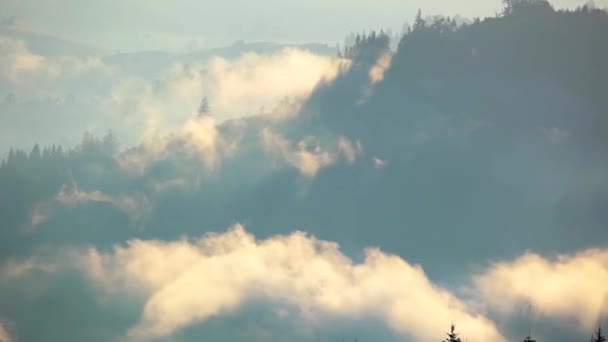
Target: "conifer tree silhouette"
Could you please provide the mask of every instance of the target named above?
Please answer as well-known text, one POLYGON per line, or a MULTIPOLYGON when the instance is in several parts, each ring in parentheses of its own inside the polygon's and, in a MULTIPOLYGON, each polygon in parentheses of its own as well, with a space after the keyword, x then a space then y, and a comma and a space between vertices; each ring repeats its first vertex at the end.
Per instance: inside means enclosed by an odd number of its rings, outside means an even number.
POLYGON ((535 342, 537 341, 531 338, 531 333, 529 332, 528 336, 521 342, 535 342))
POLYGON ((448 337, 442 342, 461 342, 461 338, 460 338, 458 333, 455 332, 455 326, 453 323, 451 326, 451 331, 448 333, 446 333, 448 337))
POLYGON ((606 338, 603 334, 601 327, 602 326, 598 326, 598 328, 593 337, 592 338, 592 342, 606 342, 606 338))

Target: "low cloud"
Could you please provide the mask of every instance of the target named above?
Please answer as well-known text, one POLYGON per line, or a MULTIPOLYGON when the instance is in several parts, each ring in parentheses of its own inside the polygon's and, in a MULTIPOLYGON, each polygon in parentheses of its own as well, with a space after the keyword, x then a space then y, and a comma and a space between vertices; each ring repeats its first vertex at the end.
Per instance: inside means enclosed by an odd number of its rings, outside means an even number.
POLYGON ((235 59, 228 59, 220 56, 188 64, 175 64, 167 70, 155 70, 160 74, 152 79, 138 76, 106 63, 99 57, 57 56, 41 56, 32 52, 24 41, 0 35, 0 96, 9 100, 0 103, 5 115, 20 118, 9 121, 8 132, 0 141, 4 146, 29 147, 30 142, 24 142, 22 136, 9 132, 30 131, 37 142, 44 145, 54 143, 73 144, 84 130, 99 135, 111 128, 120 138, 123 146, 133 146, 144 140, 156 138, 184 128, 197 113, 201 100, 206 97, 209 104, 209 112, 218 124, 230 119, 261 114, 280 119, 292 117, 299 109, 302 103, 320 82, 330 81, 349 67, 349 61, 315 54, 305 50, 288 48, 270 55, 247 53, 235 59), (48 121, 42 122, 41 127, 61 125, 61 131, 37 129, 30 124, 40 110, 47 112, 48 121))
POLYGON ((131 240, 104 251, 94 248, 70 248, 57 252, 56 257, 34 258, 8 261, 0 271, 1 280, 17 280, 33 273, 54 273, 76 266, 105 298, 136 297, 144 302, 138 322, 126 332, 129 341, 146 341, 166 338, 188 327, 241 310, 253 303, 265 303, 280 317, 294 319, 311 331, 321 327, 330 317, 353 321, 369 319, 382 321, 395 333, 416 341, 438 340, 451 322, 456 323, 457 329, 466 339, 506 341, 493 321, 518 316, 521 308, 530 306, 537 314, 554 321, 577 319, 586 331, 592 330, 599 320, 608 314, 606 282, 608 275, 608 250, 594 249, 552 259, 529 253, 514 260, 495 263, 480 273, 471 275, 472 287, 460 297, 431 281, 420 266, 409 263, 398 256, 385 253, 375 247, 367 249, 363 260, 357 263, 342 253, 337 243, 318 239, 302 232, 273 236, 260 241, 241 225, 237 224, 226 232, 207 234, 199 238, 183 238, 175 241, 131 240))
POLYGON ((372 163, 375 168, 378 169, 382 169, 387 165, 387 161, 379 158, 377 157, 373 157, 372 159, 372 163))
POLYGON ((45 62, 45 58, 31 53, 24 42, 6 37, 0 36, 0 73, 3 78, 6 78, 14 82, 17 82, 20 76, 29 71, 29 72, 37 70, 41 68, 45 62))
POLYGON ((112 195, 96 190, 89 191, 81 190, 75 182, 68 185, 63 185, 57 195, 50 200, 44 201, 35 207, 30 213, 29 226, 25 229, 30 232, 40 225, 46 223, 54 214, 59 207, 72 207, 90 202, 94 202, 109 203, 122 212, 128 215, 132 222, 138 222, 143 219, 149 206, 149 202, 146 196, 142 193, 125 195, 112 195))
POLYGON ((363 152, 362 144, 358 140, 355 144, 345 137, 341 136, 338 140, 338 149, 350 164, 354 163, 359 155, 363 152))
POLYGON ((55 263, 34 258, 30 258, 23 260, 9 260, 5 265, 1 271, 0 274, 3 278, 5 277, 11 279, 20 278, 33 272, 51 273, 57 271, 58 267, 55 263))
POLYGON ((317 55, 304 50, 288 48, 271 55, 248 53, 234 60, 218 57, 192 65, 176 65, 166 72, 165 77, 153 83, 147 80, 127 77, 115 81, 110 95, 103 103, 104 112, 121 113, 148 138, 178 129, 195 115, 203 98, 207 98, 209 112, 218 123, 231 119, 254 115, 262 114, 263 108, 273 109, 263 114, 276 115, 280 118, 292 116, 294 111, 298 111, 302 99, 307 97, 320 82, 331 80, 348 67, 348 61, 317 55), (285 101, 285 99, 301 99, 297 101, 285 101))
POLYGON ((20 97, 27 97, 31 99, 37 97, 47 98, 52 97, 66 97, 71 90, 78 90, 82 91, 88 87, 82 88, 81 82, 92 78, 98 83, 102 82, 108 85, 114 71, 111 67, 104 64, 100 58, 94 57, 61 56, 47 57, 32 53, 24 41, 9 37, 0 35, 0 84, 14 92, 20 97))
POLYGON ((453 321, 458 323, 459 329, 471 340, 505 340, 490 320, 474 312, 447 290, 433 284, 419 266, 409 264, 397 256, 386 254, 377 249, 367 249, 364 262, 357 264, 341 253, 336 243, 316 239, 301 232, 277 236, 264 240, 258 240, 238 224, 226 233, 208 235, 196 240, 183 240, 170 242, 133 240, 106 253, 93 249, 89 250, 83 266, 84 270, 93 281, 112 293, 119 292, 144 295, 146 301, 139 323, 130 330, 129 337, 134 340, 146 340, 168 336, 186 327, 239 308, 250 300, 265 298, 275 303, 279 301, 298 307, 304 317, 320 317, 325 314, 354 318, 373 316, 382 319, 397 333, 412 337, 418 341, 439 339, 443 330, 453 321))
POLYGON ((552 259, 543 257, 533 253, 528 253, 512 261, 500 262, 493 265, 485 272, 475 278, 475 283, 484 303, 503 314, 514 314, 517 309, 528 305, 539 314, 547 317, 576 319, 582 327, 588 330, 594 327, 601 317, 608 315, 608 256, 608 249, 593 249, 572 255, 565 255, 552 259))
POLYGON ((389 51, 380 56, 376 62, 371 68, 369 72, 369 77, 372 84, 378 83, 384 79, 384 74, 391 64, 392 58, 392 53, 389 51))
POLYGON ((321 147, 314 137, 310 137, 306 139, 299 141, 295 147, 292 142, 285 138, 281 134, 267 128, 262 131, 262 140, 265 147, 270 153, 278 155, 281 159, 298 170, 304 175, 309 176, 315 176, 321 168, 331 165, 335 162, 335 156, 321 147))
POLYGON ((280 157, 280 159, 298 170, 301 174, 311 177, 315 176, 322 168, 330 166, 334 164, 338 161, 340 156, 344 157, 349 164, 354 163, 363 150, 361 143, 358 140, 355 144, 345 137, 339 137, 336 143, 330 147, 331 151, 321 145, 315 137, 310 136, 299 141, 295 144, 279 133, 269 128, 265 128, 261 134, 262 141, 266 150, 270 153, 280 157))
POLYGON ((209 75, 212 81, 214 95, 212 99, 220 112, 224 112, 230 116, 242 116, 257 110, 263 106, 271 106, 286 97, 307 97, 319 82, 333 80, 341 70, 348 68, 348 61, 317 55, 307 51, 291 48, 287 48, 279 53, 267 56, 249 53, 234 61, 218 58, 213 59, 209 66, 209 75))
POLYGON ((214 171, 218 169, 223 159, 233 156, 238 150, 240 139, 239 135, 223 136, 220 132, 215 119, 208 115, 192 116, 181 128, 172 133, 162 135, 160 134, 146 139, 139 147, 123 152, 117 157, 119 164, 125 171, 136 174, 143 174, 148 166, 153 163, 168 158, 173 154, 180 152, 185 153, 203 162, 207 170, 214 171))

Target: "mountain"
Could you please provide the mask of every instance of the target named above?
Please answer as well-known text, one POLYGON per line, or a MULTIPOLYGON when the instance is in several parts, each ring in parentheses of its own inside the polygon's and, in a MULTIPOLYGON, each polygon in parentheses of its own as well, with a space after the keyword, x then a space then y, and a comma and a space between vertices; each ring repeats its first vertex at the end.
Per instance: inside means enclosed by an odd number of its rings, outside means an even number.
POLYGON ((80 57, 95 56, 101 55, 105 51, 88 46, 84 44, 73 42, 57 36, 35 30, 35 29, 19 25, 0 25, 0 36, 11 38, 25 42, 31 52, 38 55, 50 57, 55 56, 76 56, 80 57))
POLYGON ((184 53, 173 53, 161 51, 145 51, 130 53, 124 53, 110 54, 104 57, 104 62, 127 72, 146 78, 153 78, 157 77, 174 65, 179 64, 192 64, 204 62, 214 57, 220 57, 228 59, 234 59, 246 53, 254 53, 262 55, 269 55, 290 47, 307 50, 320 55, 334 56, 336 52, 336 48, 320 43, 294 44, 286 44, 267 42, 254 42, 250 43, 238 42, 230 46, 206 49, 202 50, 184 53))
MULTIPOLYGON (((320 83, 292 117, 282 120, 259 116, 212 125, 210 117, 200 116, 189 122, 190 131, 147 142, 126 151, 119 151, 111 134, 99 139, 86 135, 76 148, 34 147, 30 152, 12 151, 0 168, 0 204, 0 259, 26 255, 31 260, 47 260, 48 250, 85 245, 105 252, 97 258, 99 267, 111 262, 109 254, 128 255, 137 247, 154 256, 154 262, 165 266, 161 246, 171 241, 172 256, 186 268, 159 292, 181 282, 201 293, 206 264, 184 262, 193 252, 184 236, 196 237, 243 222, 259 240, 300 230, 339 244, 347 259, 345 268, 367 274, 377 268, 358 268, 365 247, 374 246, 405 259, 417 273, 428 275, 432 282, 422 284, 431 291, 437 284, 460 296, 478 270, 496 264, 505 277, 500 290, 522 293, 522 304, 537 305, 539 314, 532 319, 540 341, 582 341, 589 336, 574 322, 584 310, 569 304, 589 301, 593 320, 601 319, 605 305, 603 294, 574 293, 560 281, 601 289, 606 261, 574 264, 577 269, 560 278, 570 261, 564 255, 586 255, 608 246, 608 101, 604 91, 608 88, 608 12, 584 7, 574 11, 557 11, 544 1, 514 1, 501 15, 461 25, 449 18, 423 19, 421 14, 392 53, 388 36, 380 32, 360 35, 339 54, 351 62, 334 80, 320 83), (509 260, 524 255, 522 273, 508 278, 509 260), (533 251, 541 256, 537 267, 526 267, 533 251), (189 278, 189 269, 203 269, 202 276, 189 278), (546 298, 544 292, 561 294, 546 298), (541 278, 545 271, 554 277, 541 278)), ((74 272, 69 277, 55 276, 53 291, 39 291, 34 299, 15 282, 0 288, 0 307, 7 308, 3 313, 18 322, 19 335, 25 340, 109 340, 128 331, 155 303, 156 294, 147 303, 137 296, 111 297, 100 304, 93 303, 90 281, 74 272), (72 324, 88 316, 90 325, 72 324), (53 321, 44 320, 52 310, 53 321)), ((194 314, 174 338, 191 342, 210 335, 216 340, 251 341, 231 327, 262 326, 292 341, 336 340, 314 329, 301 336, 289 324, 275 326, 276 317, 248 306, 249 310, 221 312, 206 320, 194 314)), ((482 307, 473 313, 492 319, 508 339, 516 340, 529 327, 532 314, 518 308, 512 316, 482 307)), ((372 311, 371 319, 358 327, 368 340, 403 341, 373 320, 381 316, 372 311)), ((418 313, 429 297, 417 292, 420 298, 397 308, 415 324, 453 317, 423 317, 418 313)), ((341 304, 323 295, 337 273, 329 263, 313 258, 324 279, 317 294, 332 307, 341 304)), ((416 283, 369 281, 377 293, 407 291, 416 283)), ((369 258, 383 274, 391 275, 405 263, 398 258, 369 258)), ((194 305, 175 291, 170 308, 190 308, 197 313, 207 310, 207 305, 194 305)), ((342 260, 325 245, 308 252, 299 235, 292 239, 305 258, 318 252, 342 260)), ((215 259, 233 258, 224 254, 235 241, 218 246, 215 259)), ((146 262, 142 271, 148 279, 158 276, 146 262)), ((368 293, 361 291, 346 296, 355 303, 368 293)), ((247 253, 261 248, 249 240, 243 246, 247 253)), ((276 299, 270 294, 255 294, 254 300, 276 299)), ((273 242, 267 244, 274 252, 287 253, 273 242)), ((205 241, 190 242, 207 252, 205 241)), ((358 279, 336 277, 349 285, 358 279)), ((400 320, 388 324, 398 333, 400 320)), ((472 298, 471 310, 477 310, 478 298, 472 298)), ((223 52, 238 54, 238 46, 223 52)), ((251 285, 239 280, 239 289, 251 285)), ((99 276, 103 285, 113 281, 99 276)), ((267 267, 251 263, 243 267, 267 267)), ((238 280, 242 271, 232 270, 238 280)), ((305 271, 289 268, 290 274, 305 271)), ((191 58, 206 58, 204 52, 191 58)))

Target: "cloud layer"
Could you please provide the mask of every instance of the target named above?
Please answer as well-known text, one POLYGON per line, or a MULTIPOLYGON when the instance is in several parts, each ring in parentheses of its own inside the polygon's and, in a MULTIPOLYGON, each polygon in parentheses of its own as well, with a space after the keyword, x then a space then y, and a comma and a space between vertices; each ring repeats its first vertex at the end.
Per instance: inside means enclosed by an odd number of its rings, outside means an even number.
MULTIPOLYGON (((167 70, 154 70, 159 76, 147 78, 133 74, 126 69, 107 63, 99 57, 65 56, 42 56, 31 51, 25 41, 0 35, 0 105, 5 115, 18 119, 9 120, 11 132, 31 131, 37 143, 46 144, 68 141, 71 146, 84 130, 100 135, 111 128, 127 146, 181 129, 196 115, 202 99, 207 97, 211 114, 218 123, 230 119, 264 113, 279 118, 291 115, 298 109, 298 104, 311 93, 318 83, 331 80, 348 67, 348 61, 315 54, 305 50, 289 48, 267 55, 247 53, 232 59, 219 56, 189 64, 175 64, 167 70), (41 126, 50 125, 63 127, 59 132, 38 130, 30 125, 33 117, 44 122, 41 126), (45 116, 38 115, 40 110, 46 112, 45 116)), ((31 143, 32 136, 26 143, 19 134, 7 134, 0 142, 3 146, 18 147, 31 143)), ((147 63, 146 57, 142 57, 142 65, 147 63)))
POLYGON ((222 317, 245 308, 249 304, 263 302, 282 318, 295 319, 312 331, 323 325, 326 320, 338 318, 346 321, 365 320, 380 320, 396 334, 418 341, 438 340, 449 323, 456 322, 457 330, 467 339, 505 341, 507 332, 500 331, 495 322, 518 316, 521 306, 531 306, 536 315, 555 322, 574 319, 580 323, 581 331, 589 331, 608 314, 608 290, 604 285, 608 277, 608 249, 592 249, 552 258, 529 253, 512 260, 497 262, 471 276, 471 286, 468 293, 442 287, 430 280, 421 267, 375 248, 368 248, 362 261, 356 262, 344 254, 337 243, 318 239, 300 231, 259 240, 238 223, 226 232, 207 234, 195 239, 184 238, 172 241, 150 240, 131 240, 105 251, 95 248, 67 248, 52 258, 11 259, 1 270, 0 278, 6 281, 16 281, 31 273, 60 274, 65 267, 75 266, 95 285, 103 296, 138 298, 144 302, 139 321, 127 331, 127 339, 146 341, 166 338, 215 317, 222 317))
POLYGON ((29 224, 25 229, 30 232, 40 225, 46 223, 59 207, 65 206, 72 207, 88 203, 108 203, 129 216, 130 220, 135 223, 143 218, 149 206, 148 199, 143 193, 119 195, 112 195, 96 190, 88 191, 80 189, 76 183, 62 186, 59 192, 51 199, 44 201, 31 210, 29 224))
POLYGON ((419 266, 409 264, 397 256, 386 254, 376 249, 367 249, 365 260, 358 265, 341 253, 336 243, 316 239, 301 232, 272 237, 266 240, 257 240, 239 224, 225 233, 208 235, 196 240, 185 240, 170 242, 133 240, 107 254, 91 248, 88 252, 85 269, 91 278, 111 291, 132 291, 147 297, 140 322, 130 330, 130 337, 144 339, 171 335, 180 329, 232 310, 255 298, 265 298, 298 306, 304 316, 331 314, 350 318, 376 316, 384 320, 396 332, 411 336, 420 341, 440 338, 441 331, 453 321, 473 340, 504 340, 491 321, 480 315, 473 313, 467 305, 446 290, 433 284, 419 266))
POLYGON ((526 254, 512 261, 500 262, 496 263, 485 273, 476 277, 475 282, 479 292, 485 302, 503 314, 514 314, 519 307, 530 305, 539 315, 554 318, 562 318, 575 319, 587 330, 592 329, 598 322, 600 318, 608 315, 608 256, 608 250, 594 249, 581 252, 577 254, 560 256, 554 259, 549 259, 533 253, 526 254))

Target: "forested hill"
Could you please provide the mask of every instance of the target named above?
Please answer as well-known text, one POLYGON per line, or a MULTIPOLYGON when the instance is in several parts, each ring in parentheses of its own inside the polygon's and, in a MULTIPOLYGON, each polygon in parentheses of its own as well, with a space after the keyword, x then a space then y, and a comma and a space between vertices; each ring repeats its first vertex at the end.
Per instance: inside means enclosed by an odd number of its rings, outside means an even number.
POLYGON ((317 92, 310 102, 312 107, 319 106, 325 120, 339 131, 349 132, 353 124, 360 124, 362 128, 351 133, 357 135, 374 134, 375 138, 389 138, 395 136, 391 130, 401 130, 408 127, 411 120, 439 115, 456 123, 493 122, 504 135, 515 139, 522 134, 538 137, 538 130, 555 128, 567 130, 573 140, 589 154, 600 155, 607 139, 608 98, 606 92, 608 73, 606 62, 608 55, 608 15, 606 11, 584 7, 574 11, 556 11, 546 1, 516 1, 502 15, 458 26, 453 19, 441 17, 426 21, 420 13, 410 32, 403 37, 382 82, 367 88, 367 71, 386 50, 388 41, 383 34, 358 37, 359 44, 346 53, 355 56, 355 60, 364 65, 317 92), (369 131, 370 125, 384 132, 369 131), (513 130, 517 130, 520 135, 513 135, 513 130), (364 114, 356 117, 356 111, 364 114), (353 82, 358 76, 360 82, 353 82))
MULTIPOLYGON (((433 280, 456 287, 466 280, 469 269, 485 262, 515 257, 529 250, 549 255, 608 245, 608 53, 608 12, 586 6, 573 11, 556 11, 546 1, 510 1, 499 15, 462 24, 448 18, 419 15, 394 52, 389 49, 390 38, 381 31, 359 36, 338 54, 352 63, 334 80, 321 83, 293 117, 277 120, 259 116, 230 121, 211 131, 206 118, 195 118, 192 132, 213 132, 213 138, 172 135, 165 140, 121 150, 111 133, 101 139, 87 135, 78 147, 35 147, 31 152, 13 151, 0 167, 0 261, 67 245, 93 245, 103 249, 131 238, 171 239, 221 230, 242 221, 255 236, 263 238, 300 229, 326 240, 338 241, 344 253, 360 261, 363 247, 376 246, 422 266, 433 280)), ((91 340, 91 330, 126 331, 135 319, 126 313, 110 321, 99 318, 97 326, 77 326, 57 313, 48 325, 18 332, 24 341, 53 340, 91 340)), ((0 309, 23 326, 43 320, 50 310, 32 299, 28 312, 20 304, 19 290, 0 287, 0 309)), ((552 321, 539 328, 546 341, 582 341, 589 335, 552 321)), ((242 341, 235 331, 217 322, 178 336, 204 332, 210 340, 242 341)), ((519 317, 502 324, 506 335, 518 337, 529 327, 519 317)), ((364 326, 351 327, 360 340, 399 340, 390 334, 379 338, 364 326)), ((52 310, 80 312, 80 304, 66 301, 52 310)), ((69 288, 47 295, 55 301, 70 297, 69 288)), ((289 333, 290 329, 269 323, 275 329, 289 333)), ((90 309, 101 318, 101 310, 90 309)))

